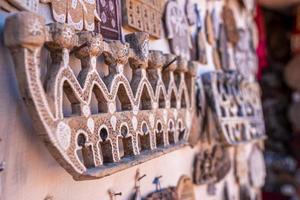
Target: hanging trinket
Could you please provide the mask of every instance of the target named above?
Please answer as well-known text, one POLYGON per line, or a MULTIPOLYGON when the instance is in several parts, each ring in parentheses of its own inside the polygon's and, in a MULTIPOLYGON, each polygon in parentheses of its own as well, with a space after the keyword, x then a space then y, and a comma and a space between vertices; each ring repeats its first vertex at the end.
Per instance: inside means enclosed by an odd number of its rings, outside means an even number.
POLYGON ((227 2, 223 7, 222 14, 222 16, 224 24, 227 37, 229 42, 233 44, 235 46, 239 40, 240 39, 238 31, 237 26, 234 15, 233 11, 228 4, 227 2))
POLYGON ((207 58, 206 43, 203 30, 203 23, 201 15, 201 10, 199 5, 197 4, 196 3, 196 7, 197 25, 196 23, 197 27, 196 39, 197 47, 196 45, 197 53, 197 61, 198 61, 203 64, 207 64, 207 58))
POLYGON ((140 0, 123 0, 121 1, 122 5, 123 25, 123 26, 128 27, 127 28, 139 31, 147 32, 152 37, 156 38, 160 38, 162 30, 161 31, 162 22, 161 24, 162 11, 164 4, 164 2, 159 0, 150 1, 140 0))
POLYGON ((167 2, 164 16, 165 20, 166 31, 167 37, 169 41, 171 52, 178 56, 182 56, 184 58, 189 60, 191 58, 190 54, 190 50, 192 47, 191 40, 191 36, 189 30, 189 26, 184 12, 180 5, 175 1, 171 0, 167 2))
POLYGON ((121 13, 120 0, 96 0, 97 2, 97 11, 101 21, 98 21, 96 29, 96 32, 101 33, 102 37, 106 39, 120 40, 121 38, 121 19, 120 21, 121 16, 120 11, 121 13))
POLYGON ((96 4, 96 0, 83 1, 71 0, 41 0, 42 3, 49 3, 51 4, 52 12, 54 20, 60 23, 66 23, 70 25, 76 30, 81 30, 94 31, 95 29, 95 21, 101 21, 99 16, 97 12, 96 4))
POLYGON ((176 189, 177 197, 178 195, 178 200, 196 200, 195 194, 194 191, 194 186, 192 181, 189 177, 184 175, 185 176, 182 176, 178 182, 176 189))

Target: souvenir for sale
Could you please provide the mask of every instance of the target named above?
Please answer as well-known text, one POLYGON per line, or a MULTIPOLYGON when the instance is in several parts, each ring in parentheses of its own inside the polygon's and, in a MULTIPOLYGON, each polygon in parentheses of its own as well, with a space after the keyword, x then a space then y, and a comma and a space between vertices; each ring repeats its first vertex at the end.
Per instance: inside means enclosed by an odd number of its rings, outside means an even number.
POLYGON ((266 174, 266 168, 263 153, 261 149, 260 149, 258 145, 254 145, 250 154, 249 160, 248 162, 249 170, 249 174, 251 185, 256 188, 260 188, 264 186, 265 182, 266 174))
POLYGON ((156 38, 160 38, 162 30, 162 25, 161 21, 164 3, 163 1, 159 0, 122 0, 121 2, 122 4, 122 8, 123 26, 136 31, 141 31, 149 33, 150 36, 156 38))
POLYGON ((84 31, 76 33, 73 26, 65 23, 51 23, 46 26, 44 18, 32 12, 18 12, 7 18, 4 30, 5 45, 11 50, 16 67, 16 73, 19 84, 20 92, 30 112, 36 131, 45 143, 50 152, 60 165, 77 180, 83 180, 100 178, 139 164, 181 148, 187 145, 192 124, 192 117, 195 111, 195 82, 197 71, 195 63, 173 54, 164 54, 160 51, 149 50, 149 34, 142 32, 131 33, 125 36, 126 43, 116 40, 105 41, 99 33, 84 31), (108 67, 109 75, 102 78, 97 70, 97 60, 100 56, 108 67), (77 76, 71 67, 70 60, 71 55, 80 60, 81 70, 77 76), (47 62, 51 70, 46 70, 47 65, 42 64, 41 53, 42 48, 50 54, 52 59, 47 62), (125 70, 132 70, 133 75, 130 82, 125 75, 125 70), (46 71, 45 80, 42 80, 39 71, 46 71))
POLYGON ((201 16, 201 10, 198 4, 196 6, 197 26, 196 41, 197 47, 196 45, 197 53, 197 61, 198 61, 203 64, 207 64, 207 57, 206 44, 205 35, 203 31, 203 22, 201 16))
POLYGON ((172 54, 173 53, 178 56, 181 56, 187 59, 191 58, 190 54, 190 50, 192 47, 191 40, 191 36, 187 19, 183 9, 181 7, 177 2, 178 1, 169 0, 166 5, 164 17, 165 21, 166 31, 167 38, 169 39, 169 43, 172 54))
POLYGON ((240 38, 238 31, 237 26, 234 15, 233 10, 228 6, 230 5, 226 4, 223 7, 222 16, 224 24, 227 37, 229 42, 230 42, 235 46, 239 40, 240 38))
POLYGON ((97 23, 97 27, 96 28, 97 32, 101 33, 102 35, 105 39, 109 39, 120 40, 121 38, 121 16, 120 12, 121 12, 120 0, 96 0, 97 4, 97 11, 101 21, 97 23))
POLYGON ((83 1, 75 0, 41 0, 42 3, 50 3, 52 9, 52 13, 54 20, 60 23, 66 23, 70 25, 76 30, 81 30, 94 31, 95 29, 95 22, 97 21, 101 21, 101 20, 97 12, 96 4, 96 0, 87 0, 83 1))
POLYGON ((0 3, 0 8, 1 8, 7 11, 11 12, 15 12, 19 10, 21 11, 25 11, 38 12, 39 4, 39 0, 1 0, 0 3))

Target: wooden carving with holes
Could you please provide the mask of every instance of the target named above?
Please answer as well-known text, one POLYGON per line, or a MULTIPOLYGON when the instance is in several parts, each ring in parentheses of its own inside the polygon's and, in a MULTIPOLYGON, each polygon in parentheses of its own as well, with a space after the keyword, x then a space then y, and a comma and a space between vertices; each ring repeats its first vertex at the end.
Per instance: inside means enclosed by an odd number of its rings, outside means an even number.
POLYGON ((96 5, 96 0, 87 0, 83 1, 75 0, 41 0, 42 3, 50 3, 51 5, 53 18, 57 22, 70 24, 75 30, 82 30, 93 31, 95 28, 95 21, 100 21, 100 18, 97 12, 96 5))
POLYGON ((122 0, 122 5, 123 25, 126 27, 137 31, 141 31, 149 33, 150 36, 156 38, 160 38, 162 30, 162 25, 161 20, 163 5, 163 1, 159 0, 122 0))
POLYGON ((11 16, 7 19, 5 27, 5 43, 11 50, 17 71, 16 73, 19 83, 19 88, 32 117, 35 128, 56 160, 77 180, 93 179, 103 177, 154 158, 187 145, 194 108, 196 65, 192 62, 180 57, 158 51, 149 51, 149 35, 142 32, 125 35, 126 44, 116 41, 105 42, 100 34, 93 32, 80 32, 76 34, 73 27, 67 24, 53 23, 46 26, 42 17, 32 13, 22 12, 11 16), (81 61, 79 74, 75 76, 70 59, 72 55, 81 61), (49 53, 52 59, 47 68, 41 61, 41 48, 49 53), (132 70, 132 76, 130 80, 124 74, 124 70, 132 70), (101 75, 98 70, 107 67, 107 74, 101 75), (97 60, 100 56, 104 62, 99 67, 97 60), (43 80, 40 75, 42 71, 46 72, 43 80), (91 106, 96 104, 96 110, 91 106))
POLYGON ((255 140, 260 140, 266 138, 262 107, 260 97, 260 88, 258 83, 245 79, 239 72, 207 72, 202 77, 205 91, 208 100, 207 103, 214 113, 214 116, 219 133, 225 145, 235 145, 255 140))

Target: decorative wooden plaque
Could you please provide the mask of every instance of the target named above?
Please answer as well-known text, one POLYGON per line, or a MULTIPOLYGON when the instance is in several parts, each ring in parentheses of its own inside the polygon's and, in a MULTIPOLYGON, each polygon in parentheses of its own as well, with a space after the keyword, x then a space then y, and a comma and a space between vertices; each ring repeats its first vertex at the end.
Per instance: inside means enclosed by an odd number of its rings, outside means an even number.
POLYGON ((159 0, 122 0, 122 9, 123 21, 123 25, 138 31, 141 31, 149 33, 149 35, 155 38, 160 38, 162 29, 161 16, 162 18, 163 1, 159 0))
POLYGON ((249 170, 250 173, 249 173, 251 185, 256 188, 260 188, 264 186, 265 182, 266 174, 266 168, 263 154, 262 150, 257 146, 259 145, 254 145, 248 162, 249 170))
POLYGON ((180 179, 176 188, 176 191, 178 196, 178 200, 196 200, 194 190, 194 186, 192 180, 187 176, 182 176, 180 179))
POLYGON ((41 2, 46 3, 50 3, 52 8, 52 12, 54 20, 61 23, 66 23, 66 22, 70 25, 76 30, 83 30, 94 31, 95 27, 95 21, 100 21, 100 19, 97 12, 96 5, 96 0, 83 0, 85 1, 79 0, 41 0, 41 2))
POLYGON ((148 195, 145 199, 146 200, 179 200, 178 195, 177 197, 176 189, 173 187, 168 187, 170 188, 163 189, 152 193, 148 195))
POLYGON ((46 26, 42 17, 29 12, 21 12, 7 18, 5 29, 5 43, 11 50, 15 62, 20 91, 33 119, 34 126, 56 160, 77 180, 93 179, 103 177, 113 173, 147 161, 171 151, 184 147, 187 143, 191 127, 192 116, 195 111, 195 87, 196 65, 181 57, 177 57, 171 54, 164 54, 159 51, 149 51, 149 35, 142 32, 134 33, 124 36, 127 43, 123 44, 119 41, 111 41, 105 42, 100 34, 85 31, 76 34, 72 26, 67 24, 55 23, 46 26), (47 71, 46 80, 42 81, 40 75, 41 68, 47 68, 41 64, 40 49, 45 46, 52 58, 50 70, 47 71), (77 77, 69 64, 69 58, 71 53, 81 60, 81 70, 77 77), (109 69, 109 75, 102 78, 96 69, 98 56, 102 58, 109 69), (130 67, 134 73, 130 83, 124 74, 124 67, 130 67), (92 111, 92 98, 96 103, 98 108, 92 111), (68 101, 68 105, 63 104, 68 101))
POLYGON ((239 35, 236 22, 234 16, 233 10, 227 5, 224 5, 222 15, 223 20, 226 32, 227 37, 229 42, 230 42, 234 45, 236 45, 240 38, 239 35))
POLYGON ((187 19, 183 9, 181 7, 176 1, 170 0, 167 3, 164 16, 167 35, 169 41, 171 52, 175 54, 176 55, 181 56, 187 59, 190 59, 190 48, 192 48, 190 30, 189 32, 189 27, 187 19))
POLYGON ((253 45, 251 38, 251 33, 249 29, 240 29, 238 30, 239 36, 239 40, 234 49, 234 59, 237 69, 244 77, 248 77, 250 76, 255 77, 256 73, 258 69, 258 60, 253 45))
POLYGON ((249 171, 248 162, 245 162, 246 159, 247 161, 247 156, 245 146, 241 145, 235 147, 234 158, 234 171, 237 183, 240 185, 248 185, 249 183, 249 171))
POLYGON ((224 147, 215 145, 212 146, 214 147, 210 147, 206 149, 202 149, 202 151, 196 155, 194 163, 193 182, 197 185, 216 183, 223 179, 228 173, 231 167, 231 163, 229 155, 227 151, 224 147))
POLYGON ((120 0, 97 0, 97 8, 98 14, 101 20, 102 21, 97 23, 97 31, 102 34, 103 38, 109 39, 120 40, 121 38, 121 19, 120 21, 121 16, 120 12, 121 12, 120 0))
POLYGON ((266 137, 261 101, 260 100, 260 88, 258 83, 244 79, 242 75, 236 72, 208 72, 203 75, 202 78, 208 102, 207 102, 213 111, 216 124, 224 144, 231 145, 235 145, 253 140, 260 140, 266 137))
POLYGON ((35 12, 38 12, 39 2, 39 0, 1 0, 0 5, 0 7, 2 7, 8 11, 15 11, 12 6, 16 7, 19 10, 35 12))

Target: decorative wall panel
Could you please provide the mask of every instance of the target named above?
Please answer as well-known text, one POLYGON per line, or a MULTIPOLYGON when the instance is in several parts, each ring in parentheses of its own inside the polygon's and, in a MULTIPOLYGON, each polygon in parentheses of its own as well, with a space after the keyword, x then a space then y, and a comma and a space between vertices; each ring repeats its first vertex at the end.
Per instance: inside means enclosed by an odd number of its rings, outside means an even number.
POLYGON ((7 11, 14 11, 21 10, 26 11, 37 12, 38 10, 39 4, 39 0, 1 0, 0 3, 0 8, 2 8, 6 10, 7 11))
POLYGON ((227 175, 231 167, 231 161, 227 149, 222 146, 216 145, 210 145, 210 147, 205 148, 201 150, 201 152, 197 154, 195 158, 194 165, 193 180, 196 185, 210 184, 219 182, 221 180, 227 175))
POLYGON ((162 30, 162 22, 161 24, 162 11, 164 2, 160 0, 122 0, 122 5, 123 25, 135 30, 149 33, 149 35, 155 38, 160 38, 162 30))
POLYGON ((71 25, 57 23, 49 24, 46 28, 43 18, 32 13, 23 12, 11 16, 7 19, 5 27, 5 43, 11 50, 15 64, 20 91, 31 115, 37 132, 44 142, 56 160, 77 180, 92 179, 99 178, 141 163, 186 145, 191 127, 191 118, 194 112, 194 98, 195 94, 194 83, 196 72, 195 64, 180 57, 158 51, 148 51, 148 34, 142 32, 129 34, 125 38, 127 43, 123 44, 119 41, 104 42, 101 35, 93 32, 81 32, 76 34, 71 25), (96 61, 98 57, 102 57, 110 72, 107 76, 101 77, 96 69, 96 61), (68 62, 71 54, 81 60, 81 70, 77 78, 68 62), (51 65, 47 68, 41 64, 40 55, 41 47, 46 47, 51 56, 51 65), (130 82, 124 74, 124 67, 130 67, 133 75, 130 82), (91 105, 92 98, 97 102, 97 110, 92 112, 91 105), (47 70, 46 79, 42 82, 40 75, 42 70, 47 70), (65 113, 64 102, 69 102, 70 113, 65 113))
POLYGON ((95 21, 100 21, 100 18, 97 12, 96 5, 96 0, 87 0, 83 1, 75 0, 41 0, 41 2, 46 3, 50 3, 52 8, 52 12, 54 20, 61 23, 67 23, 72 26, 75 30, 82 30, 93 31, 95 28, 95 21))
POLYGON ((97 30, 104 38, 117 40, 122 38, 121 37, 121 11, 120 0, 97 0, 97 11, 101 20, 102 21, 97 23, 97 30))
POLYGON ((241 74, 234 72, 229 72, 225 73, 221 72, 210 72, 202 75, 205 90, 209 106, 213 109, 217 127, 224 143, 228 145, 233 145, 259 139, 265 138, 265 133, 263 116, 260 98, 260 90, 259 85, 255 82, 248 81, 247 79, 242 78, 241 74))
POLYGON ((189 25, 184 11, 182 8, 176 1, 171 0, 167 2, 164 15, 166 29, 167 37, 169 41, 171 52, 179 56, 181 56, 187 59, 190 59, 190 50, 192 47, 191 40, 191 36, 189 30, 189 25))

